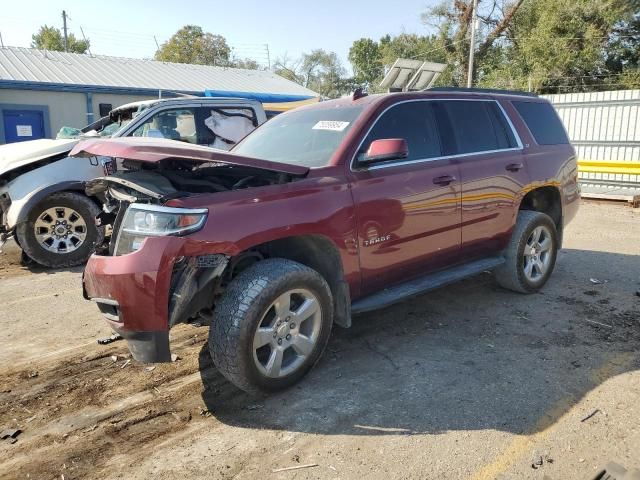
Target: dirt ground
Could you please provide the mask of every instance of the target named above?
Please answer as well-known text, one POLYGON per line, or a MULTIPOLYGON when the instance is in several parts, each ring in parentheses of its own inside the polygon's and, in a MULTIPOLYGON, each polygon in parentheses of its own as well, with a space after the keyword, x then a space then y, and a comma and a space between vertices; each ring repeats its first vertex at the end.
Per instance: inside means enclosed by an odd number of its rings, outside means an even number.
POLYGON ((266 398, 248 396, 224 380, 213 368, 206 347, 207 329, 183 325, 172 332, 172 345, 180 360, 150 369, 129 359, 123 341, 100 347, 94 340, 109 333, 94 305, 81 299, 80 270, 48 272, 20 268, 18 251, 12 247, 0 260, 0 429, 21 428, 17 442, 0 441, 0 479, 181 479, 272 478, 276 479, 445 478, 591 479, 608 460, 640 469, 640 296, 640 210, 621 205, 584 203, 576 220, 569 226, 553 277, 541 293, 528 296, 503 291, 487 273, 384 310, 356 317, 351 330, 335 329, 325 356, 303 382, 286 392, 266 398), (279 468, 316 465, 274 473, 279 468))

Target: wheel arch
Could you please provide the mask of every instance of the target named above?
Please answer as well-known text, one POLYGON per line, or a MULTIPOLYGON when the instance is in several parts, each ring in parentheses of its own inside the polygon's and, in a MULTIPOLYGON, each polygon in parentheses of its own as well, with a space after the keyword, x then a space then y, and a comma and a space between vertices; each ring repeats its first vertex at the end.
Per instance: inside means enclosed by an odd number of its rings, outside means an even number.
MULTIPOLYGON (((16 225, 28 220, 28 215, 32 208, 34 207, 48 196, 52 194, 68 191, 75 193, 81 192, 84 196, 85 183, 81 181, 65 181, 43 187, 34 192, 29 198, 21 207, 16 218, 16 225)), ((96 200, 91 197, 87 197, 94 201, 97 204, 96 200)))
POLYGON ((549 185, 545 185, 533 189, 527 192, 522 199, 518 211, 524 210, 537 211, 547 214, 554 222, 558 234, 560 247, 562 244, 563 222, 563 210, 561 193, 558 187, 549 185))
MULTIPOLYGON (((283 258, 295 261, 317 271, 328 282, 334 301, 334 321, 337 325, 347 328, 351 326, 351 303, 349 286, 345 279, 342 260, 339 250, 332 240, 324 235, 312 234, 279 238, 257 245, 237 255, 235 260, 248 257, 255 257, 257 261, 261 258, 283 258)), ((232 257, 229 268, 233 268, 238 264, 232 257)))

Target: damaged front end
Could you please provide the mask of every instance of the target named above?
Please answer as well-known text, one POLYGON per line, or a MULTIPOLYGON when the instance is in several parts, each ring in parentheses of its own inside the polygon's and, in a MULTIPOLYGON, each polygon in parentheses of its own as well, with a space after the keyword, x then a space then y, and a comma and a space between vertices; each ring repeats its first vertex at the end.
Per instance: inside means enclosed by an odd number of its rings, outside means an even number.
MULTIPOLYGON (((136 159, 134 154, 118 159, 119 169, 111 175, 90 181, 86 186, 87 194, 101 199, 104 207, 97 221, 112 233, 108 245, 89 259, 83 278, 85 298, 95 301, 112 328, 126 339, 134 358, 143 362, 170 362, 169 329, 180 323, 208 324, 212 321, 215 304, 238 261, 216 251, 196 233, 203 229, 210 213, 207 208, 180 208, 171 206, 171 200, 197 195, 217 194, 242 189, 287 183, 298 177, 292 173, 224 162, 194 160, 194 152, 187 158, 163 157, 162 161, 152 162, 136 159)), ((211 203, 208 195, 203 198, 203 206, 211 203)))

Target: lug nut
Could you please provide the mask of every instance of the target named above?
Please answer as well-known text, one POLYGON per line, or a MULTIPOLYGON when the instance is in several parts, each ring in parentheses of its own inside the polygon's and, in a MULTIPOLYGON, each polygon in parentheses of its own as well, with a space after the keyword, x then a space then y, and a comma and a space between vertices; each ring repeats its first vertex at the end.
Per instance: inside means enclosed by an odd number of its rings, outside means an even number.
POLYGON ((276 338, 277 337, 277 333, 275 331, 273 334, 273 338, 276 338))
POLYGON ((282 338, 279 338, 278 341, 278 345, 281 345, 282 343, 282 338))
POLYGON ((291 339, 291 335, 289 334, 286 335, 286 340, 290 340, 291 339))

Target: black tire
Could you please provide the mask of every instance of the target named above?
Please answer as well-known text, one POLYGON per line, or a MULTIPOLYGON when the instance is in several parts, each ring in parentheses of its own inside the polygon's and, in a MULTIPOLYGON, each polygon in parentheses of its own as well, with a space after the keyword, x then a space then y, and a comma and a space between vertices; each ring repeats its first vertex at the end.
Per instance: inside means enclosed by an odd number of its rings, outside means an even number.
POLYGON ((331 292, 324 278, 316 271, 296 262, 285 259, 266 259, 241 272, 230 284, 215 309, 215 315, 209 334, 209 349, 215 366, 227 379, 241 389, 251 393, 268 393, 284 389, 296 383, 317 363, 327 344, 331 330, 333 318, 333 302, 331 292), (277 378, 268 377, 259 370, 254 359, 254 335, 270 305, 281 295, 291 290, 301 288, 310 291, 318 300, 321 310, 320 330, 312 350, 299 367, 288 375, 277 378))
POLYGON ((523 210, 519 212, 509 245, 503 252, 506 262, 494 270, 495 278, 501 286, 507 289, 521 293, 533 293, 541 289, 546 283, 554 269, 558 248, 558 236, 555 224, 549 216, 540 212, 523 210), (544 226, 550 235, 551 247, 549 254, 549 265, 544 273, 534 280, 529 279, 525 273, 525 261, 524 252, 526 244, 532 233, 538 226, 544 226))
POLYGON ((50 268, 64 268, 84 264, 97 246, 104 242, 104 228, 95 226, 95 218, 100 212, 99 207, 89 198, 83 194, 70 192, 59 192, 48 196, 28 212, 27 220, 16 227, 16 236, 19 244, 27 256, 40 265, 50 268), (58 253, 48 250, 36 239, 35 228, 35 222, 46 210, 56 207, 64 207, 72 209, 81 216, 86 225, 86 237, 75 250, 67 253, 58 253))

